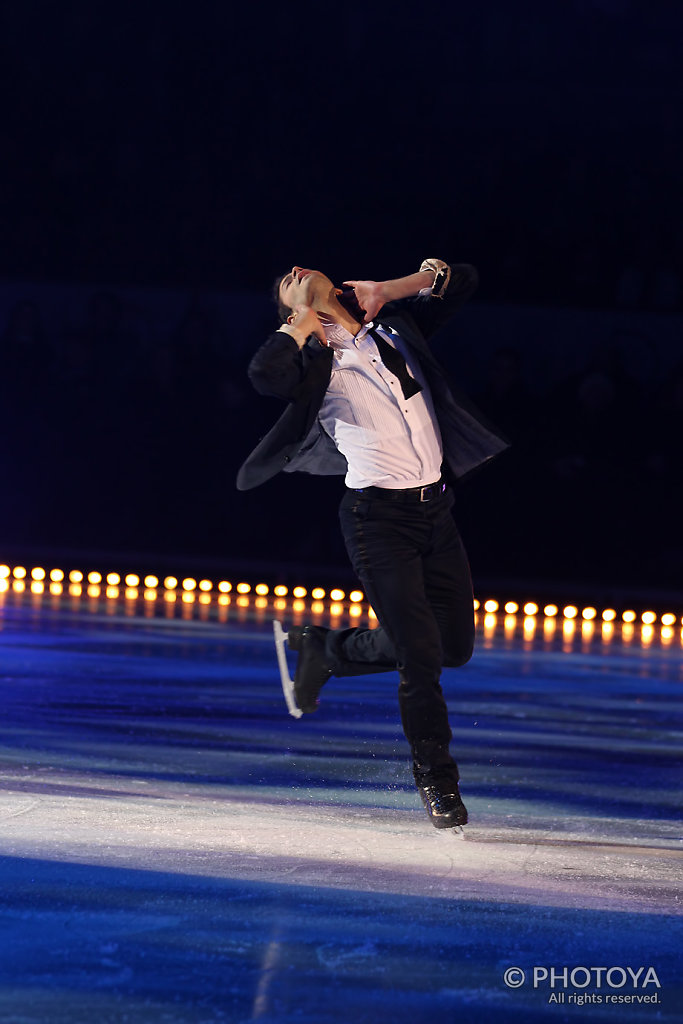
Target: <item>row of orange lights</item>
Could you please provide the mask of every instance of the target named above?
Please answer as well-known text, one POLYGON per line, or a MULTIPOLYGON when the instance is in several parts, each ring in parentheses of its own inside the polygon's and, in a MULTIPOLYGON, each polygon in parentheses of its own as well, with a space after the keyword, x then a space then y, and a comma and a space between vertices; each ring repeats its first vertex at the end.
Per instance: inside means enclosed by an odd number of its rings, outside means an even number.
MULTIPOLYGON (((22 566, 12 568, 0 564, 0 590, 8 588, 10 577, 19 582, 29 580, 39 586, 49 580, 51 584, 60 585, 67 582, 73 585, 88 584, 95 587, 105 582, 108 588, 117 588, 122 584, 132 593, 142 584, 150 593, 160 587, 171 594, 180 589, 187 596, 197 591, 207 598, 214 589, 222 596, 234 592, 243 597, 253 593, 261 599, 271 594, 280 599, 290 596, 299 601, 309 596, 318 603, 326 598, 337 604, 347 599, 353 605, 358 605, 365 599, 361 590, 344 591, 336 588, 327 591, 316 586, 310 590, 302 586, 288 587, 284 585, 270 586, 264 583, 254 585, 244 582, 236 584, 223 580, 215 584, 208 579, 180 578, 169 575, 162 579, 152 574, 141 577, 133 572, 124 575, 114 572, 103 574, 97 571, 83 572, 75 569, 67 573, 60 569, 48 570, 38 567, 29 570, 22 566)), ((534 602, 527 602, 521 606, 517 602, 509 601, 502 605, 493 598, 482 602, 475 599, 474 608, 493 615, 502 610, 507 615, 516 615, 521 611, 526 617, 534 617, 540 614, 547 618, 561 617, 567 620, 580 618, 585 621, 595 620, 599 617, 605 622, 614 622, 619 616, 624 623, 632 623, 639 619, 644 625, 652 625, 659 620, 663 626, 674 626, 678 616, 672 612, 660 614, 649 609, 639 614, 633 609, 625 609, 620 615, 613 607, 601 611, 591 606, 580 608, 571 604, 561 608, 554 604, 547 604, 542 608, 534 602)))
MULTIPOLYGON (((593 621, 599 617, 605 622, 614 622, 620 614, 613 608, 607 608, 599 612, 595 607, 587 606, 582 609, 574 605, 567 605, 561 609, 556 604, 547 604, 542 609, 534 602, 527 602, 521 608, 517 602, 509 601, 501 607, 498 601, 491 599, 482 603, 475 599, 475 610, 482 608, 487 614, 494 614, 501 610, 510 615, 515 615, 521 611, 525 616, 534 617, 542 613, 546 618, 561 617, 568 620, 580 618, 585 621, 593 621)), ((625 609, 620 615, 621 620, 626 623, 633 623, 639 618, 644 625, 652 625, 659 620, 663 626, 674 626, 677 621, 677 615, 672 612, 660 614, 650 610, 643 611, 640 615, 633 609, 625 609)))
MULTIPOLYGON (((30 580, 41 585, 48 581, 60 585, 66 582, 77 585, 85 583, 96 587, 104 583, 109 587, 118 587, 122 584, 128 589, 135 589, 142 585, 148 590, 155 590, 161 586, 165 591, 173 592, 179 589, 186 593, 198 592, 208 594, 215 589, 221 594, 228 594, 233 591, 240 595, 248 595, 252 592, 261 598, 271 593, 280 599, 289 595, 297 599, 309 597, 309 590, 301 585, 290 588, 284 585, 277 585, 272 588, 263 582, 254 585, 244 582, 234 584, 226 579, 215 584, 206 578, 198 580, 191 577, 181 579, 169 575, 162 579, 152 574, 141 577, 133 572, 123 576, 115 571, 104 575, 98 571, 83 572, 79 570, 72 570, 67 573, 60 569, 46 570, 40 567, 29 570, 22 566, 11 568, 6 565, 0 565, 0 586, 8 584, 10 577, 17 581, 30 580)), ((365 597, 361 590, 351 590, 348 595, 342 590, 334 588, 327 593, 324 588, 310 589, 310 597, 318 601, 327 598, 336 603, 348 599, 353 604, 360 604, 365 597)))

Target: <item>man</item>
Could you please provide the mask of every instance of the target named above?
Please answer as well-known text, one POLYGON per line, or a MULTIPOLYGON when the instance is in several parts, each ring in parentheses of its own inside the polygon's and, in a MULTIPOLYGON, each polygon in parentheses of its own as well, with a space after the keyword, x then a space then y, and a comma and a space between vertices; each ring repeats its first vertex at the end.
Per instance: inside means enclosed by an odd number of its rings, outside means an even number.
POLYGON ((474 267, 429 259, 412 275, 391 281, 347 281, 340 290, 323 273, 295 266, 279 280, 276 293, 283 324, 255 354, 248 371, 255 390, 287 400, 287 409, 239 470, 238 488, 255 487, 281 470, 345 474, 346 490, 340 506, 341 525, 349 557, 379 621, 378 629, 329 630, 311 626, 289 630, 289 645, 299 652, 294 693, 301 712, 315 712, 320 691, 330 677, 399 669, 400 720, 412 751, 414 780, 432 822, 438 829, 466 824, 468 815, 458 790, 459 772, 448 748, 452 735, 440 681, 441 667, 462 665, 471 657, 474 635, 472 583, 465 551, 450 512, 453 500, 449 485, 504 450, 508 444, 452 386, 425 343, 473 293, 478 279, 474 267))

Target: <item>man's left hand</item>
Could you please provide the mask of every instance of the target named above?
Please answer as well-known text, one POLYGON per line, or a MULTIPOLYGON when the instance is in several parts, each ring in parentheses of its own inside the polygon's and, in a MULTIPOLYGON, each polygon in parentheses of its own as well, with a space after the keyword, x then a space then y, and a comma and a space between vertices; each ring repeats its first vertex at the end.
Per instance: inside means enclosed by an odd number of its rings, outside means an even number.
POLYGON ((364 322, 368 322, 374 319, 386 301, 382 282, 363 280, 350 280, 343 283, 353 288, 358 302, 361 308, 365 310, 364 322))

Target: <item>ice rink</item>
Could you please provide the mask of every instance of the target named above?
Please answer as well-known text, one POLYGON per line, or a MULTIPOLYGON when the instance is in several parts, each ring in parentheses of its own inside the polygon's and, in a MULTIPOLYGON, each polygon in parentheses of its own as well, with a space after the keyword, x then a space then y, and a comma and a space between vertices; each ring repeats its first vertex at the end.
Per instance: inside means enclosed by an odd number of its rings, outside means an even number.
POLYGON ((0 593, 2 888, 0 1021, 7 1024, 169 1024, 260 1021, 264 1024, 428 1024, 506 1021, 682 1021, 681 701, 683 648, 680 629, 501 615, 480 617, 476 655, 466 667, 443 673, 470 822, 463 838, 431 827, 414 788, 396 707, 397 674, 330 680, 317 713, 295 720, 286 714, 275 661, 270 620, 329 622, 329 612, 249 597, 207 600, 121 595, 32 593, 28 586, 0 593))

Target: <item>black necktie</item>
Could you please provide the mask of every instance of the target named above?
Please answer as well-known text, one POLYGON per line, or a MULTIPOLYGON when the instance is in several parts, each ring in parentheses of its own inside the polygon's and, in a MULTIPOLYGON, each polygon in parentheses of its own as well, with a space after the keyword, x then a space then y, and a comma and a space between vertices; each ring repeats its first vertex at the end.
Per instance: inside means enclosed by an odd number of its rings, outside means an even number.
POLYGON ((380 335, 371 328, 368 332, 373 339, 378 349, 382 362, 390 372, 396 376, 402 387, 404 397, 408 399, 421 391, 422 387, 410 374, 403 355, 380 335))

